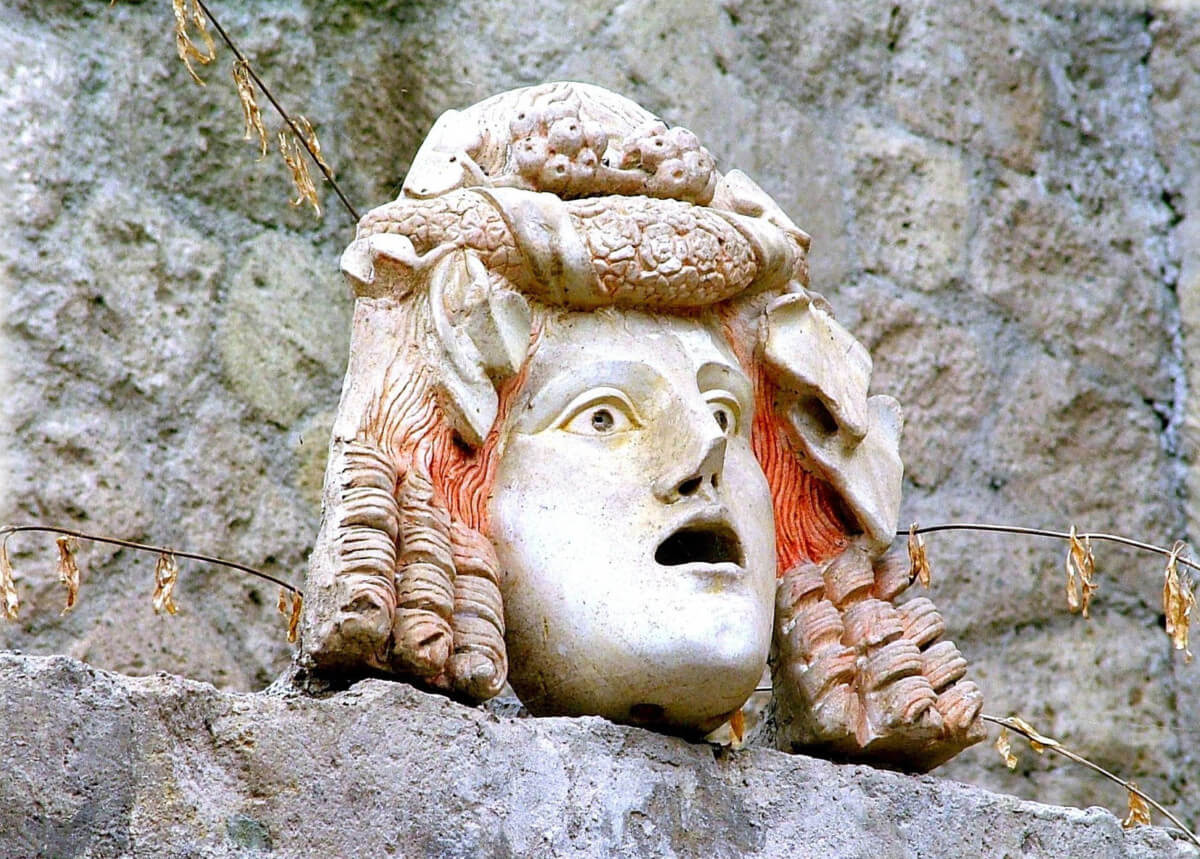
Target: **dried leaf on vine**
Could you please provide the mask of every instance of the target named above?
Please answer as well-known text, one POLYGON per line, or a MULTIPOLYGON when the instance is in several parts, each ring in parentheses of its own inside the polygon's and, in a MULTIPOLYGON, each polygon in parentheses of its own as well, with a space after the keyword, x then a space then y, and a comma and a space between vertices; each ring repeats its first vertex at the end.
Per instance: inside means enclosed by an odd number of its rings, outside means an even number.
POLYGON ((293 592, 291 599, 292 601, 287 636, 288 643, 295 643, 298 636, 298 630, 302 607, 302 598, 299 593, 293 592))
POLYGON ((77 547, 77 540, 71 536, 64 536, 55 539, 59 553, 58 575, 60 582, 64 584, 66 591, 65 605, 61 613, 64 615, 73 609, 77 601, 80 582, 80 572, 75 555, 77 547))
POLYGON ((1190 615, 1196 604, 1192 582, 1186 572, 1182 577, 1178 570, 1178 557, 1187 546, 1180 540, 1173 547, 1166 567, 1163 591, 1163 604, 1166 621, 1166 630, 1176 650, 1183 650, 1186 663, 1193 659, 1189 648, 1190 615))
POLYGON ((1095 563, 1089 536, 1085 536, 1081 541, 1077 535, 1075 525, 1070 528, 1070 544, 1065 564, 1067 575, 1067 599, 1069 610, 1073 612, 1081 611, 1084 618, 1089 618, 1089 607, 1093 594, 1098 588, 1094 581, 1095 563))
POLYGON ((203 65, 207 65, 215 59, 215 44, 207 29, 206 18, 197 0, 191 0, 189 9, 188 0, 172 0, 175 23, 175 37, 177 52, 194 81, 203 87, 206 83, 199 77, 191 63, 193 59, 203 65), (196 32, 204 43, 204 51, 197 47, 189 31, 192 26, 196 27, 196 32))
POLYGON ((1018 716, 1013 715, 1008 718, 1013 726, 1023 732, 1031 747, 1037 754, 1043 754, 1045 747, 1058 747, 1062 745, 1056 740, 1040 733, 1027 722, 1018 716))
POLYGON ((296 121, 297 126, 299 127, 311 153, 315 159, 331 176, 334 172, 330 166, 323 157, 322 150, 314 130, 308 119, 303 115, 298 115, 296 121))
POLYGON ((178 578, 178 567, 177 562, 173 554, 165 552, 158 557, 155 569, 155 588, 153 596, 153 606, 156 614, 166 612, 171 615, 177 614, 178 608, 173 599, 173 591, 178 578))
POLYGON ((261 157, 266 157, 268 150, 268 136, 262 120, 260 109, 257 103, 248 64, 240 59, 233 64, 232 73, 242 110, 245 125, 243 139, 252 141, 257 134, 260 145, 261 157))
POLYGON ((1003 759, 1006 766, 1009 770, 1015 770, 1018 762, 1017 756, 1012 752, 1011 745, 1007 728, 1002 728, 997 737, 994 746, 1003 759))
POLYGON ((931 583, 931 569, 927 559, 925 543, 922 535, 916 533, 918 525, 914 522, 910 527, 908 541, 908 550, 910 565, 909 582, 918 579, 925 588, 929 588, 931 583))
POLYGON ((731 715, 729 722, 731 734, 736 744, 741 744, 743 740, 745 732, 745 719, 743 711, 740 708, 731 715))
MULTIPOLYGON (((1151 825, 1151 810, 1147 802, 1131 788, 1128 793, 1128 812, 1121 825, 1125 830, 1141 825, 1151 825)), ((1131 781, 1130 787, 1137 787, 1131 781)))
POLYGON ((0 597, 3 601, 2 609, 4 618, 14 622, 18 617, 20 605, 20 601, 15 585, 13 571, 8 554, 7 542, 0 542, 0 597))
POLYGON ((299 206, 306 202, 310 203, 319 216, 320 208, 316 188, 313 182, 303 148, 298 139, 294 135, 281 130, 278 134, 280 152, 291 173, 292 180, 298 193, 297 198, 290 203, 294 206, 299 206))
POLYGON ((285 616, 290 616, 290 609, 288 599, 288 590, 281 586, 279 590, 277 602, 277 609, 279 613, 285 616))

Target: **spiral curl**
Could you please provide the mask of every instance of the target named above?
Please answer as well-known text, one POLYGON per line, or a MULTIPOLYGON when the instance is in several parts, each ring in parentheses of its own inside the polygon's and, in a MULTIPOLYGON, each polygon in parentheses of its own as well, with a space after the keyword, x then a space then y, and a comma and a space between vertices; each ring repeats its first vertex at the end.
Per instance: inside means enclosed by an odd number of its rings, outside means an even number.
POLYGON ((779 716, 781 727, 795 748, 821 749, 838 757, 890 761, 910 769, 928 770, 980 738, 982 697, 974 683, 963 679, 967 664, 953 643, 939 639, 946 625, 930 601, 922 596, 898 607, 891 602, 908 584, 897 572, 903 567, 893 555, 875 562, 855 544, 833 559, 821 564, 801 562, 787 570, 778 582, 776 642, 778 653, 773 672, 781 694, 779 716))

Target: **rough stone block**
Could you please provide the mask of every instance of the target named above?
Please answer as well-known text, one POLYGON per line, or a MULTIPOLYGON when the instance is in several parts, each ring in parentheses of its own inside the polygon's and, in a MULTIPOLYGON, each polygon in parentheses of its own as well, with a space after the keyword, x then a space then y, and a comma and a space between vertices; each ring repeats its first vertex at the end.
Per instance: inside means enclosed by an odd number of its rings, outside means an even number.
POLYGON ((7 737, 0 749, 0 852, 7 856, 70 855, 242 856, 267 850, 275 854, 491 856, 528 855, 782 856, 983 856, 1196 857, 1200 851, 1154 826, 1125 832, 1111 812, 1040 805, 934 777, 914 777, 757 749, 732 753, 593 718, 521 719, 468 708, 391 681, 368 680, 325 698, 309 698, 281 686, 270 693, 235 694, 167 675, 134 679, 93 669, 65 657, 41 658, 0 654, 0 715, 7 737))

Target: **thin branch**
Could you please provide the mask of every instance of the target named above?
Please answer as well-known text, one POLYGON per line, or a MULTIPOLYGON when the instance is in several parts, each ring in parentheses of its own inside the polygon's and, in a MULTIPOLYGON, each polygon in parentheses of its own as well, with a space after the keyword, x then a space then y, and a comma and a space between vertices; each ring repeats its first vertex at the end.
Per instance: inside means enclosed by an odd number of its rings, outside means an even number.
POLYGON ((357 223, 361 216, 351 204, 334 178, 331 172, 313 150, 308 140, 298 126, 275 98, 240 49, 235 44, 203 0, 197 0, 198 4, 215 29, 230 49, 243 64, 255 83, 304 147, 310 158, 333 188, 344 207, 357 223))
POLYGON ((981 714, 982 720, 1004 727, 1021 735, 1031 742, 1089 768, 1140 797, 1168 819, 1194 843, 1200 847, 1200 839, 1172 813, 1135 785, 1065 747, 1055 740, 1050 743, 1044 742, 1050 738, 1032 733, 1023 725, 1010 718, 981 714))
POLYGON ((219 566, 231 568, 277 585, 303 598, 302 591, 282 580, 251 567, 217 557, 188 551, 177 550, 166 547, 146 544, 121 539, 86 533, 81 531, 46 525, 19 525, 0 527, 0 535, 5 546, 12 534, 22 532, 32 532, 53 533, 159 554, 166 554, 219 566))
MULTIPOLYGON (((945 531, 962 530, 1018 534, 1067 540, 1071 540, 1071 534, 1066 532, 1016 526, 981 523, 942 523, 935 525, 915 528, 915 534, 924 534, 945 531)), ((1166 557, 1172 557, 1171 549, 1113 534, 1088 532, 1075 534, 1078 539, 1089 538, 1093 540, 1115 543, 1159 554, 1166 557)), ((1200 570, 1200 563, 1178 556, 1177 562, 1196 570, 1200 570)), ((896 531, 896 537, 903 537, 909 534, 908 530, 896 531)))

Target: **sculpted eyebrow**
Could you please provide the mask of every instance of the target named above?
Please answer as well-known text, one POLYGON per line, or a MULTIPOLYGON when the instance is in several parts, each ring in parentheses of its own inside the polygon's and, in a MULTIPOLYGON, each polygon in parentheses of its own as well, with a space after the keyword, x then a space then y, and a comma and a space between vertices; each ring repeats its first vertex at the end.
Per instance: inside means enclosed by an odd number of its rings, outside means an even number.
POLYGON ((713 362, 704 363, 697 371, 697 382, 701 391, 707 391, 716 388, 723 388, 729 391, 748 409, 754 405, 753 385, 741 369, 722 362, 713 362))
POLYGON ((581 394, 592 388, 606 386, 619 388, 636 401, 661 381, 660 374, 643 363, 614 360, 596 362, 583 368, 577 366, 554 374, 545 383, 531 389, 527 408, 517 421, 517 428, 522 432, 535 433, 546 429, 565 406, 581 394))

